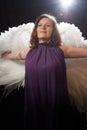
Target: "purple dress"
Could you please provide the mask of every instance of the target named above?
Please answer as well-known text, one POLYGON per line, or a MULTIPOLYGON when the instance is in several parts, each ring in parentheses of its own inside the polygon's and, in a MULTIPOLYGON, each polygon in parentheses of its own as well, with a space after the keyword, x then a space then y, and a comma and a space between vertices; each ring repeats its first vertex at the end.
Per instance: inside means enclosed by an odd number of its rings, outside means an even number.
POLYGON ((27 55, 25 65, 25 129, 28 130, 56 130, 56 129, 60 130, 62 129, 63 123, 66 119, 67 114, 69 106, 69 100, 67 88, 66 75, 66 68, 64 59, 64 55, 61 49, 59 48, 52 47, 51 44, 41 43, 43 44, 39 44, 37 48, 30 51, 27 55))

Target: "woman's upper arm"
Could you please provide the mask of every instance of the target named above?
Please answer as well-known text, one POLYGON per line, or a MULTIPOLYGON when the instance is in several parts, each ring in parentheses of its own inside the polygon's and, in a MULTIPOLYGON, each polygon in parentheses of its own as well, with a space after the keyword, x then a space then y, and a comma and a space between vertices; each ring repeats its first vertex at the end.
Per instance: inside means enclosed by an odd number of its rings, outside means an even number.
POLYGON ((60 47, 62 50, 64 54, 65 58, 77 57, 77 52, 78 48, 71 46, 61 45, 60 47))
POLYGON ((21 59, 25 59, 27 54, 30 50, 30 48, 24 48, 19 54, 21 59))
POLYGON ((61 44, 60 49, 63 51, 65 58, 68 57, 67 50, 68 47, 66 46, 62 45, 61 44))
POLYGON ((71 46, 65 46, 61 45, 60 47, 64 53, 65 58, 76 58, 83 57, 87 57, 87 48, 83 48, 79 47, 79 48, 71 46))

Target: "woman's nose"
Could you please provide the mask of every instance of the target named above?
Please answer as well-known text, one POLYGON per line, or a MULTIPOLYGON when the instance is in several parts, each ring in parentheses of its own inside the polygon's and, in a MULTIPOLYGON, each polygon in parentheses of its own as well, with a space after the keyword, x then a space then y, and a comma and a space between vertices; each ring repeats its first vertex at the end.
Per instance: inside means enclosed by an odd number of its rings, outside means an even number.
POLYGON ((42 25, 42 28, 45 29, 46 27, 46 25, 42 25))

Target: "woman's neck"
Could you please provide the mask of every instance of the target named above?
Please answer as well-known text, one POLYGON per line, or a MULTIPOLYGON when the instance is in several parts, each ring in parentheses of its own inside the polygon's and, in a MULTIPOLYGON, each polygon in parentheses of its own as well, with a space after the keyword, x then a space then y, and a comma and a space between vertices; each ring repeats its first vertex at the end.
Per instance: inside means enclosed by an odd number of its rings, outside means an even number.
POLYGON ((51 40, 42 39, 38 41, 40 42, 38 43, 49 43, 50 41, 51 40))

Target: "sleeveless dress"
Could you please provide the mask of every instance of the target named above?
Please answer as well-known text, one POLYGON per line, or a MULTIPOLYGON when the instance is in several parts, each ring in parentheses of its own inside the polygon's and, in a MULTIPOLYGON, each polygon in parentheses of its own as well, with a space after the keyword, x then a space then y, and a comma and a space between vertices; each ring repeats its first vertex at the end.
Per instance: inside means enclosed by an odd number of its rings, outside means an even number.
POLYGON ((67 123, 66 118, 70 108, 68 93, 67 87, 66 76, 66 68, 65 64, 64 55, 61 49, 60 48, 56 48, 54 47, 50 44, 44 43, 40 43, 37 48, 31 50, 27 55, 25 63, 25 89, 24 93, 25 111, 25 129, 28 130, 62 130, 66 120, 67 125, 68 125, 68 121, 67 123))

